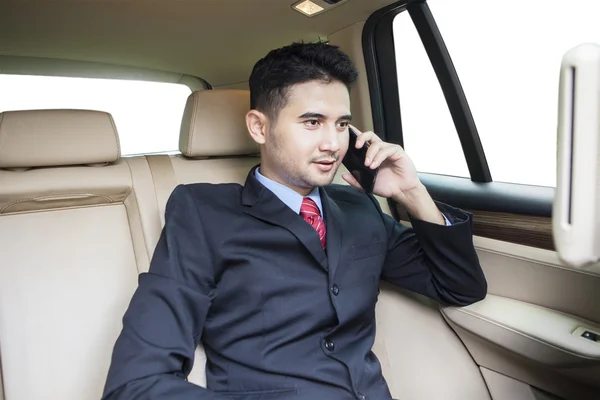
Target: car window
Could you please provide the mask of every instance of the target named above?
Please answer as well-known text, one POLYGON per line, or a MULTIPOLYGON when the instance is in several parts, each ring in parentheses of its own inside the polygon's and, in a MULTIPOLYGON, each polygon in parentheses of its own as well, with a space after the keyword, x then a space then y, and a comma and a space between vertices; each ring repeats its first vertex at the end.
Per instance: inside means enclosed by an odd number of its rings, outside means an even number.
POLYGON ((113 116, 119 135, 123 155, 144 154, 162 152, 177 152, 180 126, 185 103, 191 91, 187 86, 179 84, 156 82, 108 79, 76 78, 20 75, 0 75, 0 111, 43 109, 88 109, 109 112, 113 116))
MULTIPOLYGON (((565 52, 584 42, 600 42, 597 17, 600 13, 600 3, 587 0, 572 0, 568 4, 554 0, 531 0, 519 3, 518 7, 492 6, 487 2, 478 0, 451 2, 444 0, 427 0, 442 35, 460 79, 476 123, 493 179, 498 181, 546 186, 556 186, 556 133, 560 63, 565 52)), ((404 141, 404 145, 420 171, 469 177, 459 141, 441 90, 423 47, 407 12, 397 15, 393 25, 404 141)))

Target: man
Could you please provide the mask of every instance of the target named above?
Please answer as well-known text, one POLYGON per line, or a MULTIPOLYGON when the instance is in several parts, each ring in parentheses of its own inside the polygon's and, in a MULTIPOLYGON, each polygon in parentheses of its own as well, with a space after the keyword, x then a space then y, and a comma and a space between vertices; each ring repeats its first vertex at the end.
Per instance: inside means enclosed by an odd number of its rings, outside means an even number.
POLYGON ((351 174, 342 176, 350 185, 330 185, 347 149, 350 114, 349 88, 358 75, 349 58, 335 47, 324 44, 295 44, 273 51, 257 63, 250 76, 251 108, 246 117, 248 132, 261 148, 261 164, 251 170, 244 186, 233 184, 207 184, 181 185, 174 190, 167 205, 165 226, 147 274, 142 274, 114 351, 103 399, 304 399, 391 399, 377 359, 371 351, 375 332, 375 306, 380 278, 447 304, 466 305, 486 297, 486 283, 472 243, 471 215, 433 201, 418 178, 414 165, 401 147, 381 141, 373 132, 360 133, 356 147, 370 143, 365 164, 379 170, 373 193, 402 203, 411 216, 413 228, 405 227, 383 213, 374 197, 365 193, 351 174), (201 340, 207 355, 207 389, 185 381, 192 367, 194 350, 201 340))

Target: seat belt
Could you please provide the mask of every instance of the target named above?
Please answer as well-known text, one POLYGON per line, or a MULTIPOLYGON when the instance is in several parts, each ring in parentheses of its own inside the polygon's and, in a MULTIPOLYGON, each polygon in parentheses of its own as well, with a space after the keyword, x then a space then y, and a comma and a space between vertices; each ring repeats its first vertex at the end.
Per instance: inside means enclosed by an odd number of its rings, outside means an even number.
POLYGON ((168 199, 178 183, 175 176, 175 172, 169 155, 147 155, 146 157, 152 176, 154 183, 157 202, 160 216, 161 226, 164 226, 165 222, 165 210, 168 199))

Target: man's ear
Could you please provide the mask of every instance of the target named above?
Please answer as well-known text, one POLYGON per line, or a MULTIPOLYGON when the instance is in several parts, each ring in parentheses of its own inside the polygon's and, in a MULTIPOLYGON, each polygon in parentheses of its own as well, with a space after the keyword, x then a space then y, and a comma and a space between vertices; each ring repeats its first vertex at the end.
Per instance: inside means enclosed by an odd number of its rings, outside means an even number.
POLYGON ((263 113, 259 111, 255 110, 250 110, 246 115, 246 120, 247 128, 251 136, 256 143, 261 144, 265 144, 265 137, 267 132, 268 126, 268 117, 263 113))

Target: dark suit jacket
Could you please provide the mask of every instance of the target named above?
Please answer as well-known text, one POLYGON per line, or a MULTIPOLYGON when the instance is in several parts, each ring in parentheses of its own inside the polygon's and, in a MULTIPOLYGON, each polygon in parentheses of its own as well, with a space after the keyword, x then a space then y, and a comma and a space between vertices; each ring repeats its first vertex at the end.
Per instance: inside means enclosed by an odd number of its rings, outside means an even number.
POLYGON ((124 326, 115 346, 103 400, 160 399, 239 399, 250 400, 283 399, 306 400, 329 399, 390 399, 390 394, 377 359, 371 351, 375 334, 375 309, 380 278, 447 304, 466 305, 486 297, 486 282, 472 243, 471 218, 469 214, 443 204, 437 204, 453 224, 448 227, 412 219, 413 228, 404 227, 382 212, 375 198, 348 186, 333 185, 320 189, 327 226, 327 252, 323 251, 316 231, 255 179, 253 168, 244 187, 238 184, 195 184, 178 186, 171 195, 166 209, 166 223, 153 257, 149 272, 140 275, 138 287, 123 320, 124 326), (207 390, 185 381, 192 367, 194 350, 201 340, 207 355, 207 390))

